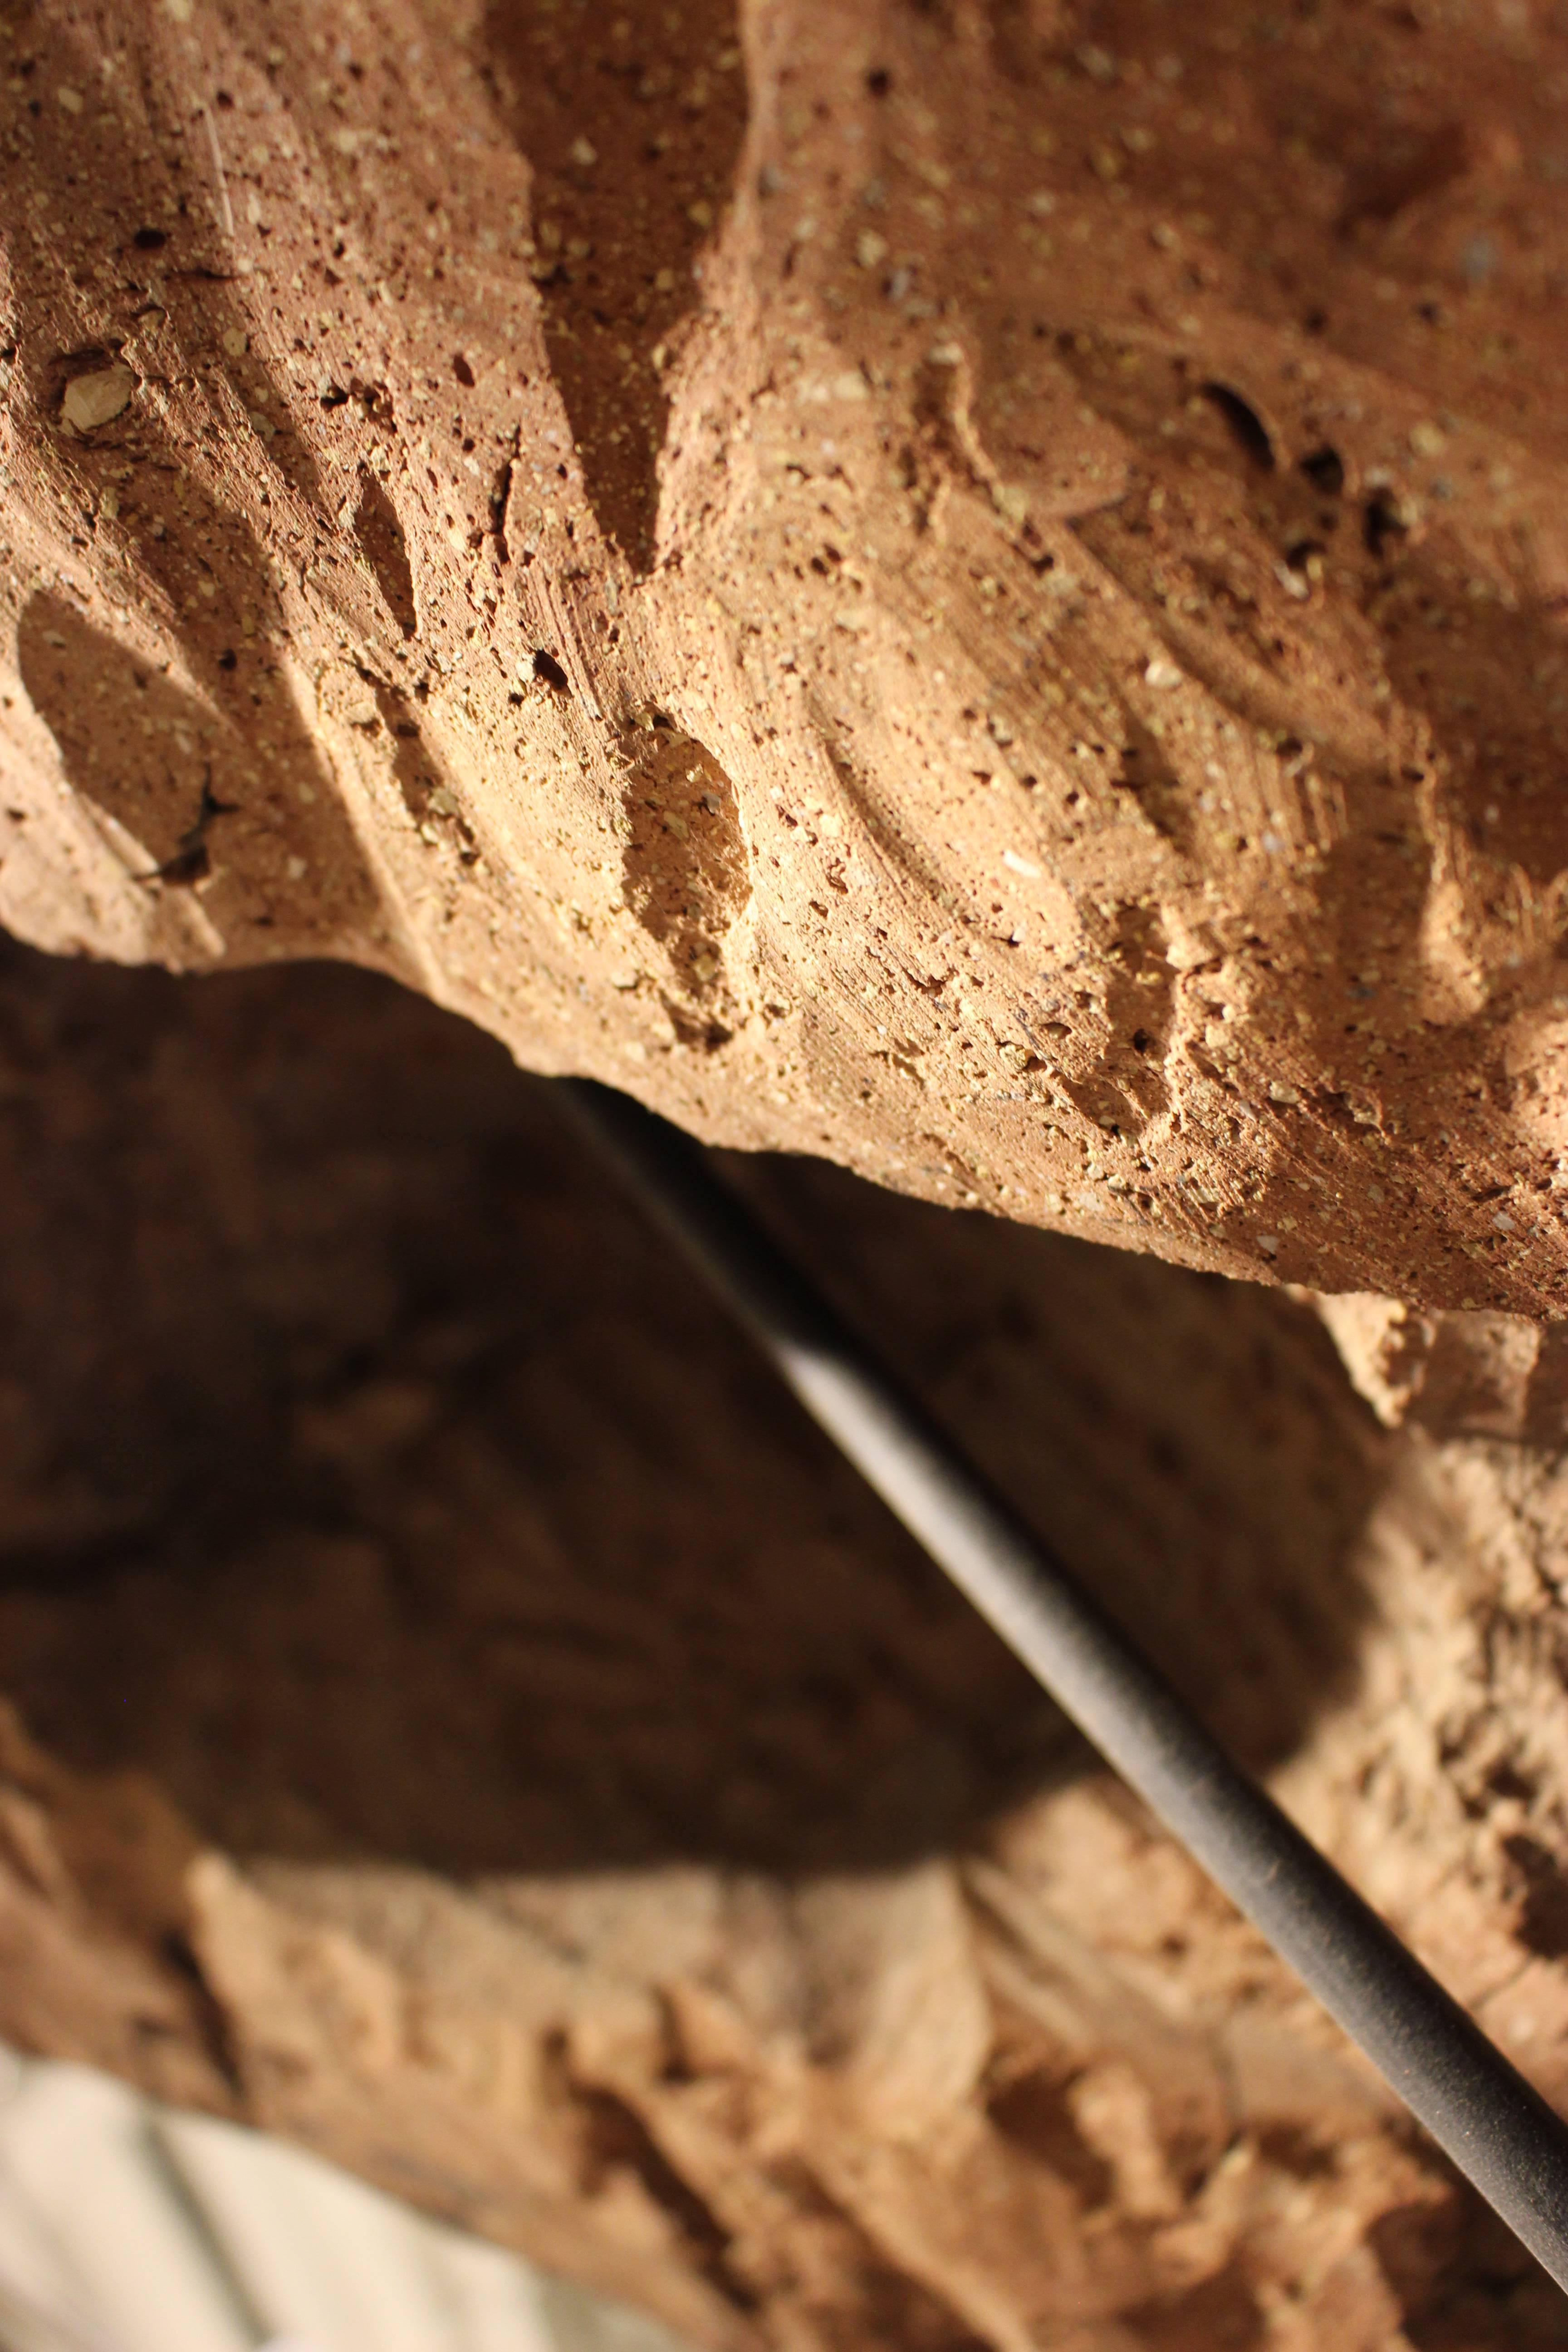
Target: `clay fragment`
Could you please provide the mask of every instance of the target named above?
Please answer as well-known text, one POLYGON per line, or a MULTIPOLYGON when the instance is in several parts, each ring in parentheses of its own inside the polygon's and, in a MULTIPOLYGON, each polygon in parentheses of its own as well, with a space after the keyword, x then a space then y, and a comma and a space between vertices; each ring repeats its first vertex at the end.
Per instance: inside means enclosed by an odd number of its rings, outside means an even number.
POLYGON ((65 425, 76 433, 87 433, 119 417, 128 406, 138 380, 130 368, 118 364, 69 378, 61 395, 60 413, 65 425))

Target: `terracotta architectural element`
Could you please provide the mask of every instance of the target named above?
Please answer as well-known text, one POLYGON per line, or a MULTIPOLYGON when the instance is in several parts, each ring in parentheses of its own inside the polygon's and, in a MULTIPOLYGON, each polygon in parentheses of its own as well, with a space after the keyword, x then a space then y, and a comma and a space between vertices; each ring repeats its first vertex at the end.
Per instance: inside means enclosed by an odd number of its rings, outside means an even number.
POLYGON ((1568 716, 1563 289, 1568 281, 1568 29, 1550 7, 1160 5, 1160 0, 699 0, 599 8, 582 0, 350 0, 327 22, 298 0, 37 0, 1 24, 4 404, 1 916, 34 943, 186 968, 336 955, 389 971, 492 1029, 525 1064, 611 1076, 710 1137, 827 1153, 884 1183, 1247 1275, 1545 1318, 1564 1304, 1563 764, 1568 716))

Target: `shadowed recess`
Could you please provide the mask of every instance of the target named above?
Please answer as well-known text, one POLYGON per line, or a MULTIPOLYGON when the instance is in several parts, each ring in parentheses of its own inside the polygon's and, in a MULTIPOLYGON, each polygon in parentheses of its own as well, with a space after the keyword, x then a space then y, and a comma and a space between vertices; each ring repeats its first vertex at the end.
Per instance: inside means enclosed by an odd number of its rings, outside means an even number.
MULTIPOLYGON (((28 1366, 27 1386, 0 1377, 0 1638, 7 1692, 43 1741, 82 1766, 139 1765, 231 1852, 418 1860, 447 1870, 585 1867, 704 1853, 811 1869, 947 1850, 1006 1802, 1076 1766, 1079 1752, 1034 1685, 788 1399, 744 1340, 563 1128, 548 1088, 520 1075, 496 1042, 370 974, 310 966, 178 985, 160 975, 52 962, 12 946, 0 956, 0 1188, 16 1207, 0 1260, 0 1366, 28 1366)), ((910 1203, 810 1163, 732 1163, 964 1444, 1161 1656, 1223 1736, 1254 1764, 1285 1754, 1347 1675, 1366 1608, 1352 1556, 1378 1474, 1375 1439, 1317 1320, 1285 1298, 999 1223, 910 1203)))
POLYGON ((417 619, 413 575, 405 532, 387 490, 375 474, 367 471, 362 478, 353 520, 354 533, 373 572, 384 604, 405 639, 416 634, 417 619))
POLYGON ((271 648, 235 629, 233 645, 214 657, 199 641, 186 644, 193 671, 211 679, 205 697, 174 682, 169 669, 95 628, 65 601, 41 591, 29 599, 18 627, 18 665, 29 698, 55 739, 68 783, 131 837, 119 845, 133 877, 152 888, 201 887, 204 906, 237 953, 263 951, 279 902, 307 869, 320 877, 314 903, 321 924, 369 931, 374 916, 373 887, 332 782, 300 717, 271 648))
POLYGON ((677 331, 696 302, 694 271, 727 203, 746 123, 746 89, 733 0, 691 0, 679 10, 640 0, 612 9, 588 0, 490 0, 479 44, 501 112, 534 173, 533 274, 541 290, 550 356, 582 457, 586 488, 601 525, 641 573, 654 563, 658 463, 669 412, 662 380, 677 331))
POLYGON ((628 901, 648 934, 665 947, 683 987, 700 997, 710 989, 719 971, 720 942, 751 898, 751 879, 736 797, 731 779, 705 746, 679 730, 660 714, 623 738, 623 754, 628 763, 624 802, 628 828, 623 863, 628 901))
MULTIPOLYGON (((63 600, 40 592, 26 606, 17 630, 21 679, 37 713, 55 737, 69 782, 91 804, 113 819, 143 852, 138 879, 174 868, 204 814, 204 787, 210 792, 220 772, 231 771, 240 749, 222 713, 177 687, 152 662, 138 660, 84 622, 63 600)), ((226 804, 237 779, 226 772, 218 796, 226 804)))

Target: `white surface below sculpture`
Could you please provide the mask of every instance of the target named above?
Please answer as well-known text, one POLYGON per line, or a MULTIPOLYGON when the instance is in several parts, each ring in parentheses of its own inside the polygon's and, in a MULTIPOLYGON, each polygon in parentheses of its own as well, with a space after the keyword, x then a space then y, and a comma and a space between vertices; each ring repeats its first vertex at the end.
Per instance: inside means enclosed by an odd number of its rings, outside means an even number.
POLYGON ((531 2269, 518 2259, 420 2218, 315 2157, 219 2121, 165 2112, 92 2069, 0 2054, 0 2344, 6 2352, 678 2352, 655 2322, 531 2269))

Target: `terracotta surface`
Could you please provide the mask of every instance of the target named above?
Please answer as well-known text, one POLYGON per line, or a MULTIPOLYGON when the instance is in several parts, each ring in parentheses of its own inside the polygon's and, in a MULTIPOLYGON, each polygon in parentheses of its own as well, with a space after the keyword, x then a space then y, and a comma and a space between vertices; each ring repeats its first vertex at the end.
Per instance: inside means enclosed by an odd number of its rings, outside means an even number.
MULTIPOLYGON (((167 2097, 268 2123, 425 2206, 658 2314, 693 2344, 755 2352, 1055 2351, 1542 2352, 1568 2339, 1568 2315, 1249 1932, 1080 1750, 989 1635, 900 1535, 491 1041, 376 979, 322 968, 184 984, 10 951, 0 965, 0 1686, 19 1712, 0 1738, 0 2041, 107 2065, 167 2097)), ((1316 1316, 1279 1294, 900 1199, 813 1163, 731 1163, 960 1435, 1554 2099, 1568 2100, 1562 1569, 1567 1506, 1561 1448, 1379 1420, 1352 1391, 1316 1316)))
POLYGON ((1165 6, 1153 0, 807 0, 349 5, 40 3, 1 25, 5 378, 2 916, 37 944, 189 968, 325 953, 388 970, 493 1029, 525 1064, 611 1076, 712 1138, 825 1152, 887 1184, 1247 1275, 1545 1318, 1563 1307, 1564 831, 1568 20, 1546 0, 1165 6))
POLYGON ((818 1157, 735 1167, 976 1452, 1552 2096, 1568 2100, 1563 1634, 1568 846, 1562 806, 1568 701, 1568 17, 1543 0, 1189 7, 1026 0, 594 5, 58 5, 0 16, 0 921, 66 964, 8 949, 0 970, 0 1654, 15 1706, 0 1782, 0 2034, 286 2130, 421 2202, 639 2303, 714 2352, 1530 2348, 1564 2340, 1563 2313, 1262 1949, 1111 1786, 562 1135, 525 1066, 608 1076, 714 1139, 818 1157), (494 1033, 476 1031, 328 958, 374 966, 494 1033), (234 971, 199 988, 86 959, 234 971))

